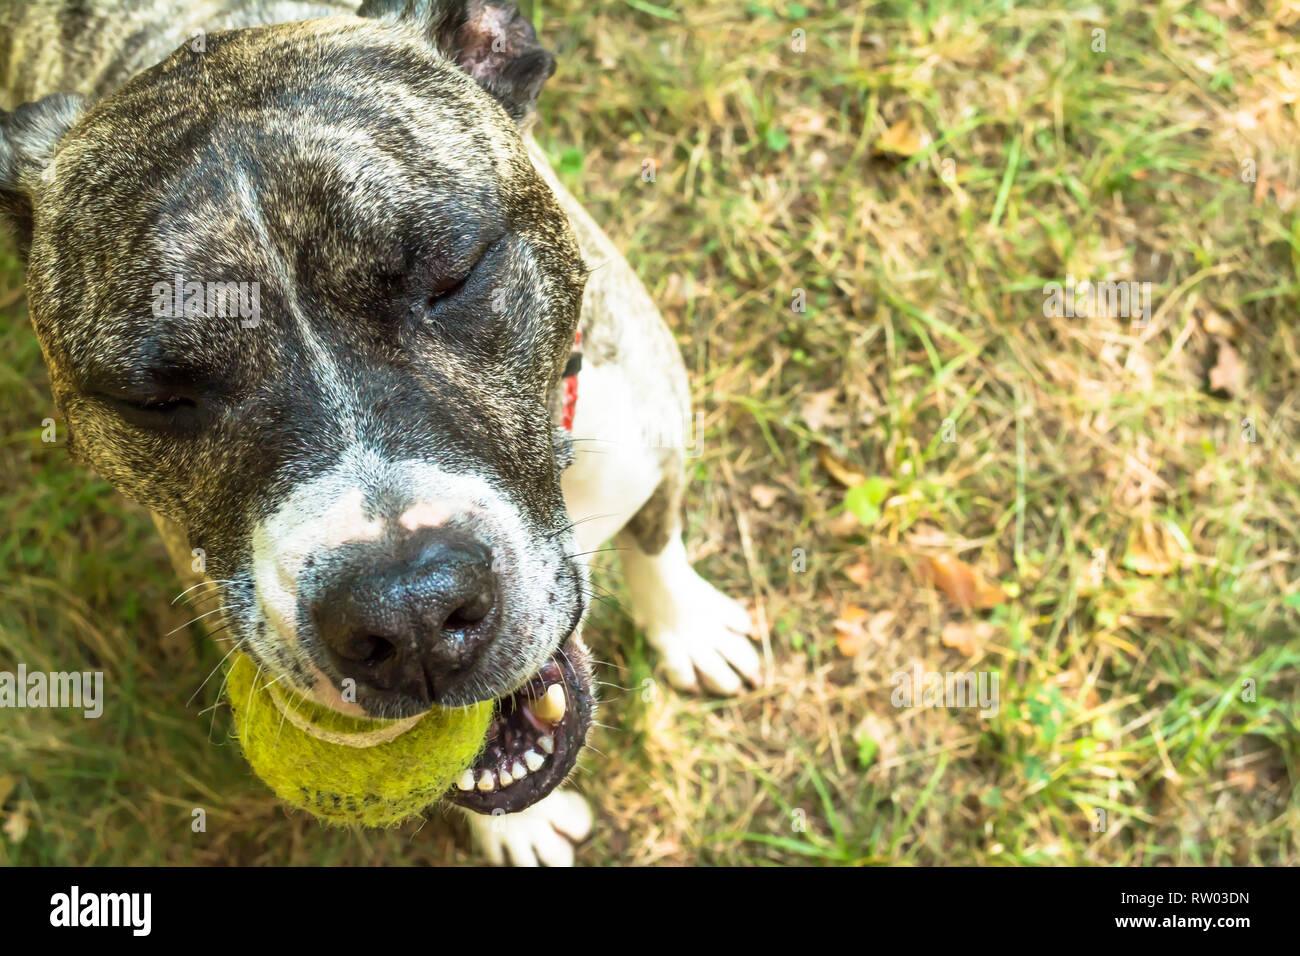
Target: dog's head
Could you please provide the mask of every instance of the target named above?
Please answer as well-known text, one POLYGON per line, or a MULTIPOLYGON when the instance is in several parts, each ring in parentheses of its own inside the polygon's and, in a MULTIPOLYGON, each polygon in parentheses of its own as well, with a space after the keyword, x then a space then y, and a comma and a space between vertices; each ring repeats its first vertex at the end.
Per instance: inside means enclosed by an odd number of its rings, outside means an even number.
MULTIPOLYGON (((586 272, 566 218, 528 158, 519 129, 555 62, 514 8, 485 0, 369 1, 358 15, 215 34, 183 47, 94 106, 74 96, 53 96, 0 116, 0 197, 28 254, 28 303, 75 453, 125 494, 185 530, 207 577, 221 586, 230 634, 277 681, 341 711, 393 718, 515 694, 531 699, 553 683, 564 684, 571 717, 539 717, 548 707, 523 708, 552 764, 506 800, 477 785, 468 799, 514 809, 543 795, 572 764, 588 721, 590 679, 575 635, 587 594, 558 480, 570 452, 551 415, 554 392, 573 341, 586 272)), ((495 752, 507 769, 523 760, 506 725, 495 752)))

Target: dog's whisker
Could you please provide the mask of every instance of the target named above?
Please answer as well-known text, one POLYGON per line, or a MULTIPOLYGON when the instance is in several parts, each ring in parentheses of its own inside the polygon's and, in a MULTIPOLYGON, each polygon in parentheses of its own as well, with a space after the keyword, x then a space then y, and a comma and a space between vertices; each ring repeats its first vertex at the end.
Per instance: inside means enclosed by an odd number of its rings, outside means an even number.
POLYGON ((195 589, 208 585, 216 585, 219 591, 221 585, 235 584, 239 583, 232 579, 205 579, 180 592, 170 603, 172 605, 195 589))
POLYGON ((170 636, 183 629, 215 613, 220 613, 225 610, 224 606, 213 609, 202 614, 167 632, 164 637, 170 636))
POLYGON ((595 554, 609 552, 616 552, 628 550, 627 548, 618 546, 612 546, 610 547, 599 548, 588 551, 572 553, 564 555, 566 559, 585 556, 595 554))
MULTIPOLYGON (((279 740, 286 719, 288 715, 286 710, 280 708, 280 721, 277 727, 276 735, 276 739, 279 740)), ((285 675, 282 675, 264 686, 263 690, 268 689, 280 680, 285 675)), ((296 717, 301 705, 296 699, 293 703, 293 712, 296 717)))
POLYGON ((593 596, 599 596, 619 600, 618 593, 612 588, 594 581, 591 585, 593 592, 593 596))
POLYGON ((200 717, 205 713, 212 712, 212 718, 209 729, 209 740, 212 740, 212 733, 215 729, 215 714, 222 704, 225 699, 228 682, 228 675, 223 674, 223 678, 217 694, 216 699, 210 707, 204 709, 199 712, 200 717))
POLYGON ((547 540, 572 529, 589 521, 618 516, 614 513, 602 513, 598 514, 589 515, 585 517, 571 522, 566 526, 547 536, 547 540))
POLYGON ((186 706, 188 707, 203 689, 214 674, 218 672, 226 661, 239 649, 240 643, 236 641, 231 648, 212 669, 199 686, 187 701, 186 706))

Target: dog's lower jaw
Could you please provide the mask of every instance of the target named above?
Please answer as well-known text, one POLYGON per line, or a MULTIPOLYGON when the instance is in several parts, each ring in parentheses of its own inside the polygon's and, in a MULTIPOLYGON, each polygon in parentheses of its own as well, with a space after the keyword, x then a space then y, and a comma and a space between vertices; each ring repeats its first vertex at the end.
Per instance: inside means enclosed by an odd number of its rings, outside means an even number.
POLYGON ((567 778, 581 754, 597 707, 588 653, 579 636, 577 628, 543 667, 516 691, 496 700, 497 713, 489 729, 485 749, 448 794, 449 802, 484 815, 523 812, 545 799, 567 778))

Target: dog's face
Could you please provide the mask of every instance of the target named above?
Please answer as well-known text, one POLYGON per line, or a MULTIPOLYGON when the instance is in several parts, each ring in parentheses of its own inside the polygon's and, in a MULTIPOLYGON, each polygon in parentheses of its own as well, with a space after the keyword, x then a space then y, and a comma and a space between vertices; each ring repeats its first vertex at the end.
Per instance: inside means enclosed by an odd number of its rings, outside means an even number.
MULTIPOLYGON (((525 21, 496 4, 368 3, 365 14, 208 36, 203 52, 184 47, 92 108, 72 98, 50 98, 1 118, 0 188, 29 250, 28 301, 75 452, 124 493, 185 530, 207 577, 220 585, 231 635, 280 683, 343 711, 395 718, 541 688, 564 679, 575 732, 585 730, 590 680, 573 636, 585 607, 585 585, 558 482, 569 448, 552 421, 551 400, 573 339, 586 272, 566 219, 527 157, 517 125, 554 65, 525 21)), ((548 789, 540 779, 512 802, 525 805, 548 789)))

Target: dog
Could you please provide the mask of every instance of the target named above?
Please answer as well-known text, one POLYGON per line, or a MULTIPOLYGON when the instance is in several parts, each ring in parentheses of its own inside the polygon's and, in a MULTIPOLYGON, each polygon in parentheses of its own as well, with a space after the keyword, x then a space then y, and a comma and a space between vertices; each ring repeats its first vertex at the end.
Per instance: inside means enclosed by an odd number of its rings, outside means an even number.
POLYGON ((580 625, 591 596, 585 557, 613 538, 620 550, 630 610, 675 687, 730 695, 761 679, 749 614, 692 570, 682 540, 680 515, 691 420, 687 376, 676 344, 644 287, 601 229, 561 184, 531 136, 538 97, 556 65, 525 16, 498 0, 367 0, 362 4, 268 0, 206 4, 167 0, 39 0, 0 9, 0 205, 26 261, 28 304, 73 455, 152 513, 182 580, 220 592, 219 614, 234 643, 282 686, 343 713, 393 719, 484 700, 501 701, 485 752, 446 797, 465 811, 474 843, 494 863, 567 865, 593 822, 585 801, 562 785, 583 747, 597 697, 580 625))

